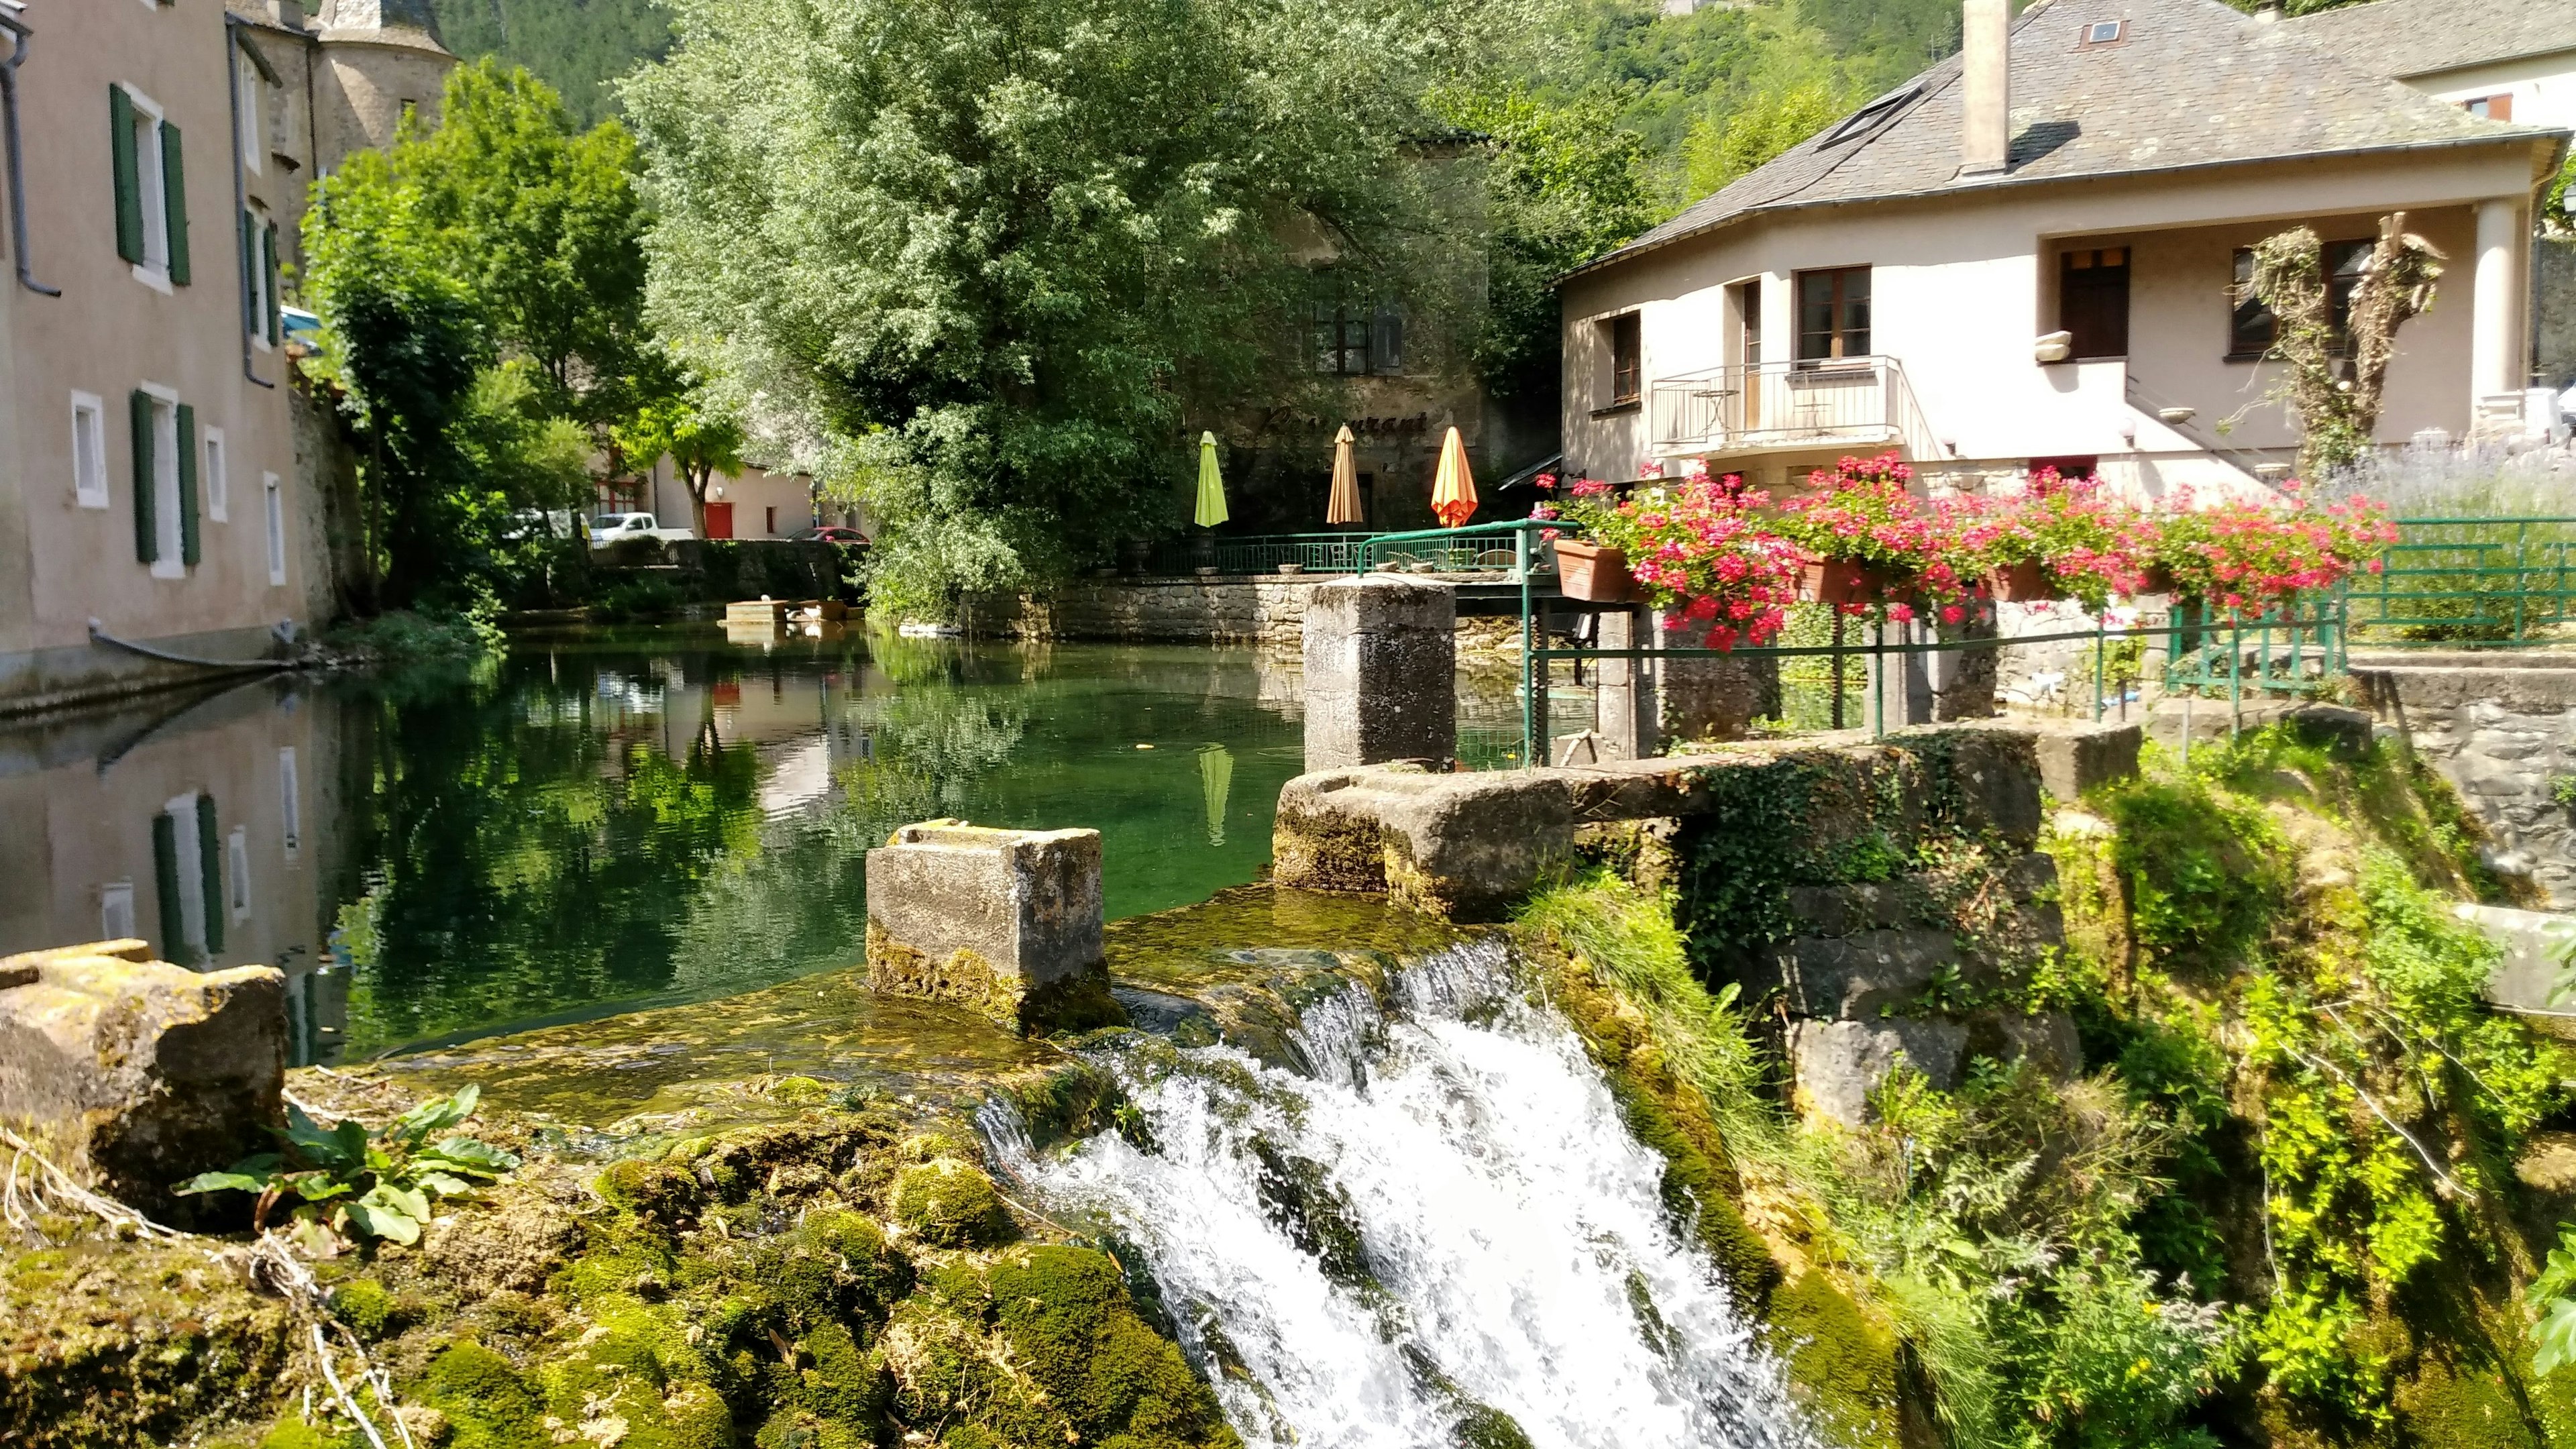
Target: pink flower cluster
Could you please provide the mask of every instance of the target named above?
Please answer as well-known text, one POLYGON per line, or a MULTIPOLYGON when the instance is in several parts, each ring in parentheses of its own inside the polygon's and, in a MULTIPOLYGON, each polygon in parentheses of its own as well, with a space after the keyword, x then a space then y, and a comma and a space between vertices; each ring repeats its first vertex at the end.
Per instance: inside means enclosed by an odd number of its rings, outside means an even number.
POLYGON ((1594 540, 1624 552, 1631 580, 1680 622, 1707 624, 1710 645, 1725 651, 1740 643, 1761 646, 1776 637, 1796 596, 1799 562, 1793 549, 1755 516, 1768 502, 1767 495, 1746 490, 1740 474, 1709 480, 1704 465, 1678 487, 1655 489, 1646 497, 1614 501, 1609 485, 1586 478, 1571 484, 1564 516, 1581 523, 1594 540))

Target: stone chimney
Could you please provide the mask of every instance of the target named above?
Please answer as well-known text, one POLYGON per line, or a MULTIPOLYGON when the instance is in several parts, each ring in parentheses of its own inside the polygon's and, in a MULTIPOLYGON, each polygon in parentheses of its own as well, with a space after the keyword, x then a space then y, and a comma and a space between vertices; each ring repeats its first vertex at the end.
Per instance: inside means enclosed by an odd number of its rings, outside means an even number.
POLYGON ((1963 0, 1963 147, 1961 176, 1996 174, 2007 169, 2010 128, 2009 42, 2010 0, 1963 0))

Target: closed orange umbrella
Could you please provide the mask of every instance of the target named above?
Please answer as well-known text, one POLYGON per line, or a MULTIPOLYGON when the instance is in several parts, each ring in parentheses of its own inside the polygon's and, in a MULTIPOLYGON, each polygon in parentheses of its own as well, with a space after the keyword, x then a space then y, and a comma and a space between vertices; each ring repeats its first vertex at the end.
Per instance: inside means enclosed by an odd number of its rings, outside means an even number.
POLYGON ((1355 463, 1355 436, 1346 424, 1336 434, 1326 521, 1329 526, 1364 523, 1355 463))
POLYGON ((1459 428, 1452 426, 1447 431, 1439 458, 1432 499, 1432 511, 1445 527, 1463 527, 1478 507, 1478 498, 1459 428))

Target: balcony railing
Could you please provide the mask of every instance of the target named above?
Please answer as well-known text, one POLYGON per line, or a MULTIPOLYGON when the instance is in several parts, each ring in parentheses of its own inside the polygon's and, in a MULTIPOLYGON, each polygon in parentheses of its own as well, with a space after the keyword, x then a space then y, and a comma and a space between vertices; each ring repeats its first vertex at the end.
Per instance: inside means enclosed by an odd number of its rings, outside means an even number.
POLYGON ((1885 355, 1828 360, 1729 366, 1654 380, 1649 391, 1652 450, 1661 457, 1689 457, 1814 447, 1892 447, 1918 458, 1934 455, 1938 445, 1897 359, 1885 355))

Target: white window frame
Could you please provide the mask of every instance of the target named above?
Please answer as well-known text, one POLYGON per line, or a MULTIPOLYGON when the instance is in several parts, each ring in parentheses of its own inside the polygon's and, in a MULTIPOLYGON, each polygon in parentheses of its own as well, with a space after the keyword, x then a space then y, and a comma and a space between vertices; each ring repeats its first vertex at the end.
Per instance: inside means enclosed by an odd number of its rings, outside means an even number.
POLYGON ((226 841, 226 872, 225 889, 231 921, 238 923, 246 921, 252 913, 249 882, 249 857, 246 826, 235 825, 229 832, 226 841))
POLYGON ((170 252, 169 202, 161 130, 166 114, 160 105, 130 84, 119 83, 130 104, 133 117, 138 205, 142 217, 144 260, 131 265, 134 278, 165 294, 174 292, 169 270, 170 252))
POLYGON ((111 496, 107 479, 105 419, 105 401, 100 396, 76 390, 71 392, 72 426, 72 460, 75 503, 79 508, 105 510, 111 507, 111 496))
POLYGON ((192 961, 207 957, 209 936, 205 897, 202 887, 204 867, 198 823, 198 793, 193 791, 169 798, 162 810, 172 821, 174 855, 179 892, 180 941, 187 947, 192 961))
POLYGON ((186 578, 178 449, 179 445, 177 422, 178 394, 167 387, 147 381, 138 384, 138 389, 153 398, 153 461, 156 558, 148 568, 153 578, 171 580, 186 578))
POLYGON ((263 472, 263 517, 267 549, 268 577, 271 586, 283 586, 287 583, 285 532, 281 479, 274 472, 263 472))
POLYGON ((135 937, 134 885, 131 878, 102 884, 100 894, 100 929, 102 940, 130 939, 135 937))
POLYGON ((247 49, 246 42, 236 42, 235 61, 240 102, 237 142, 242 164, 248 173, 259 176, 264 171, 264 118, 267 113, 265 82, 247 49))
POLYGON ((256 350, 265 353, 274 349, 268 335, 268 319, 278 311, 280 299, 272 293, 272 274, 258 248, 266 234, 271 219, 264 206, 256 200, 245 202, 243 214, 248 226, 247 235, 253 250, 249 261, 252 281, 253 313, 247 320, 249 337, 256 350))
POLYGON ((228 453, 224 431, 219 427, 201 426, 200 431, 202 457, 200 461, 201 480, 205 493, 208 519, 213 522, 228 522, 228 453))
POLYGON ((300 856, 301 830, 300 795, 296 749, 292 746, 282 746, 277 751, 279 775, 279 794, 282 831, 281 836, 283 859, 292 866, 300 856))

